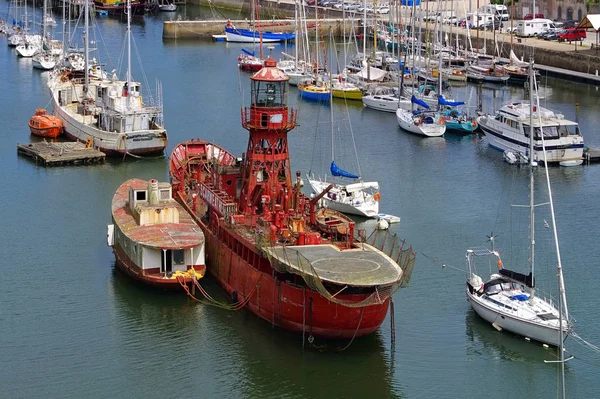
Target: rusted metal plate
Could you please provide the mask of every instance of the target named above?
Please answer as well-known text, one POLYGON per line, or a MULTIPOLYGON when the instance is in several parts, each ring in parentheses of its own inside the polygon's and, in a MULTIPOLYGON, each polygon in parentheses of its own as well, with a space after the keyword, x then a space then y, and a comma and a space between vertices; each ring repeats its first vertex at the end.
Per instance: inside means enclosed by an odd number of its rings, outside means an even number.
POLYGON ((336 284, 365 287, 392 284, 398 282, 402 275, 402 270, 391 258, 375 248, 367 244, 361 244, 359 249, 341 250, 335 245, 327 244, 325 245, 284 246, 264 248, 269 254, 285 265, 294 273, 307 274, 336 284), (308 261, 312 267, 308 266, 308 261))
POLYGON ((201 229, 187 212, 183 208, 180 204, 173 200, 169 201, 168 206, 176 208, 179 212, 179 223, 168 223, 140 226, 129 207, 129 188, 143 189, 148 187, 148 182, 140 179, 130 179, 122 184, 115 193, 112 203, 112 212, 114 223, 118 225, 121 231, 133 240, 145 246, 166 249, 185 249, 197 246, 204 242, 204 235, 201 229))

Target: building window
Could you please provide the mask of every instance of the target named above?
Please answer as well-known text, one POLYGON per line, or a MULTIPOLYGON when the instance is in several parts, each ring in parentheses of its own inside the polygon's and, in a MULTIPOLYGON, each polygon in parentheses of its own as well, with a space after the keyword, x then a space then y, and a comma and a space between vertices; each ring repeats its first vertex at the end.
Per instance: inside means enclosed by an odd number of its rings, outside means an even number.
POLYGON ((582 14, 582 10, 581 7, 578 11, 578 21, 581 21, 583 16, 582 14))
POLYGON ((558 8, 557 15, 557 19, 560 20, 562 19, 562 8, 560 5, 558 8))
POLYGON ((573 10, 570 6, 567 10, 567 20, 573 20, 573 10))

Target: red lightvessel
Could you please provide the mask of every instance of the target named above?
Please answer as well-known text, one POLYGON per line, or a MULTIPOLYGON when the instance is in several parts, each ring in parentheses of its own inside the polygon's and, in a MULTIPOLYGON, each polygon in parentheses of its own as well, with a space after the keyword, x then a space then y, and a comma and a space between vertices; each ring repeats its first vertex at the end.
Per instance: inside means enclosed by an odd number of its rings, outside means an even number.
POLYGON ((180 144, 173 150, 170 160, 170 175, 175 197, 197 221, 205 234, 207 270, 234 299, 245 302, 249 310, 272 324, 287 330, 329 339, 349 339, 374 332, 382 323, 387 313, 392 294, 409 279, 416 256, 409 246, 388 231, 379 231, 366 238, 362 229, 355 240, 355 223, 346 216, 328 209, 317 209, 317 202, 331 187, 312 199, 302 194, 300 172, 294 179, 291 173, 287 134, 296 126, 297 111, 288 108, 288 77, 276 67, 276 61, 269 57, 261 70, 252 76, 251 106, 241 110, 242 124, 250 133, 245 157, 238 158, 217 145, 201 140, 191 140, 180 144))

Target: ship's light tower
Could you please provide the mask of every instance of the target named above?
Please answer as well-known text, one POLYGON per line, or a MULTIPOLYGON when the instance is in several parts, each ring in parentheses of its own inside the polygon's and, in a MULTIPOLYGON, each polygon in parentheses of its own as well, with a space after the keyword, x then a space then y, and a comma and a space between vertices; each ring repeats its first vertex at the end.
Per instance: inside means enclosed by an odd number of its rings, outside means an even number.
POLYGON ((265 212, 272 212, 277 208, 286 212, 292 205, 292 178, 291 174, 287 135, 296 125, 297 111, 288 108, 289 77, 283 72, 277 68, 276 61, 269 57, 264 63, 264 67, 252 76, 251 101, 250 108, 242 108, 242 126, 249 131, 249 137, 245 160, 241 194, 239 200, 239 210, 243 213, 252 213, 256 211, 261 214, 265 212))

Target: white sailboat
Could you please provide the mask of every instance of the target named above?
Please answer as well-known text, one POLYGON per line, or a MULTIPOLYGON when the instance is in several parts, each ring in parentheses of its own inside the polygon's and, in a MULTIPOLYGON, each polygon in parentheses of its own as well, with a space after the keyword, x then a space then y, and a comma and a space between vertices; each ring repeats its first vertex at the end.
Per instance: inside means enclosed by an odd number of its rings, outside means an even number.
MULTIPOLYGON (((558 305, 550 298, 541 298, 540 293, 536 292, 534 276, 535 256, 535 224, 534 179, 533 168, 538 165, 535 157, 529 157, 530 170, 529 174, 530 200, 529 206, 530 230, 530 273, 526 275, 505 269, 499 254, 493 246, 493 237, 491 237, 492 250, 482 247, 469 249, 466 254, 468 273, 466 288, 467 298, 476 313, 499 330, 505 330, 550 345, 562 347, 563 340, 569 335, 572 325, 569 320, 559 247, 548 171, 546 166, 546 180, 549 194, 555 245, 558 259, 558 279, 560 295, 558 305), (485 283, 477 273, 475 261, 478 257, 493 258, 498 266, 498 273, 493 273, 485 283)), ((534 93, 533 66, 531 62, 530 67, 530 93, 534 93)), ((530 126, 533 126, 533 112, 530 112, 530 126)), ((533 97, 529 103, 533 109, 533 97)), ((533 154, 533 143, 529 152, 533 154)))
MULTIPOLYGON (((445 118, 440 117, 439 113, 430 111, 430 105, 424 100, 416 97, 415 93, 414 80, 411 86, 410 100, 411 104, 410 110, 404 109, 400 107, 396 110, 396 115, 399 126, 407 132, 428 137, 440 137, 446 132, 445 118), (415 111, 415 105, 422 107, 415 111)), ((415 49, 413 43, 412 60, 414 66, 415 49)), ((414 1, 413 3, 413 17, 414 15, 414 1)))
POLYGON ((55 113, 63 122, 65 135, 72 139, 88 143, 109 155, 125 156, 162 153, 167 144, 167 133, 163 125, 163 114, 160 84, 157 84, 156 99, 149 104, 144 103, 140 89, 140 83, 133 81, 131 73, 131 2, 127 3, 127 74, 125 80, 119 80, 114 72, 110 78, 103 73, 99 67, 89 60, 89 8, 86 0, 84 8, 85 35, 84 46, 85 66, 82 71, 65 70, 55 74, 49 79, 48 85, 50 89, 55 113))
MULTIPOLYGON (((381 197, 378 182, 365 182, 360 175, 360 165, 358 165, 359 175, 353 174, 338 167, 335 160, 333 106, 333 101, 330 97, 331 149, 331 162, 330 167, 331 179, 317 176, 309 172, 308 181, 312 189, 315 194, 321 194, 331 183, 333 186, 321 200, 322 206, 344 213, 356 215, 369 218, 376 218, 379 213, 379 201, 381 197), (343 179, 350 179, 349 183, 343 182, 343 179)), ((354 146, 357 164, 358 162, 358 155, 354 146)))

